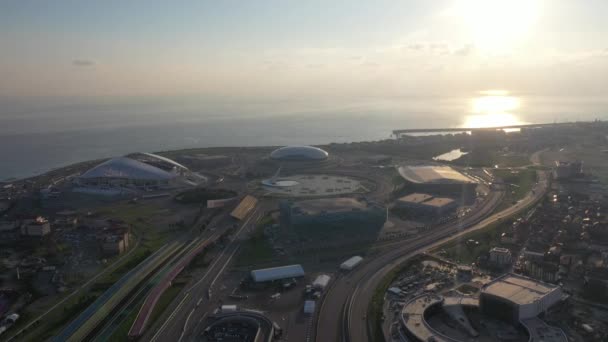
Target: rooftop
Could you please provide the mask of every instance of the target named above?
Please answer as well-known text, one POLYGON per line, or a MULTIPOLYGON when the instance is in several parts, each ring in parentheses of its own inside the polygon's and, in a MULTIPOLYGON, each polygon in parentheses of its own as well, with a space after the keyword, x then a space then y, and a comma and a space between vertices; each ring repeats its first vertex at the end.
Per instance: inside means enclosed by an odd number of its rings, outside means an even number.
POLYGON ((312 215, 317 215, 326 212, 338 212, 351 211, 357 209, 363 209, 367 207, 367 203, 358 200, 354 198, 349 198, 344 197, 340 198, 332 198, 308 200, 301 201, 294 203, 293 208, 297 208, 300 212, 312 215))
POLYGON ((304 270, 301 265, 297 264, 293 265, 283 266, 278 267, 255 270, 251 270, 251 275, 252 279, 256 282, 262 282, 271 281, 289 278, 300 277, 304 276, 305 274, 304 270))
POLYGON ((323 160, 327 159, 329 154, 326 151, 316 147, 310 146, 287 146, 274 150, 270 155, 270 159, 281 160, 323 160))
POLYGON ((128 157, 118 157, 106 161, 96 166, 82 174, 79 178, 118 178, 135 179, 158 180, 166 180, 176 177, 171 173, 156 167, 128 157))
POLYGON ((258 200, 254 197, 250 195, 246 195, 239 204, 230 214, 233 217, 238 219, 239 220, 243 220, 247 215, 257 204, 258 200))
POLYGON ((443 207, 450 204, 454 203, 454 200, 450 198, 436 197, 422 203, 427 206, 438 207, 443 207))
POLYGON ((428 307, 443 303, 443 297, 438 296, 436 295, 424 294, 411 300, 402 308, 401 319, 403 323, 410 331, 413 334, 421 341, 430 341, 432 340, 437 342, 452 341, 458 341, 438 334, 427 324, 424 314, 428 307))
POLYGON ((417 203, 421 203, 426 201, 432 198, 433 196, 428 194, 418 193, 413 193, 402 197, 397 200, 401 202, 417 203))
POLYGON ((485 293, 510 300, 511 302, 522 305, 534 302, 542 298, 552 292, 558 289, 557 286, 537 281, 529 278, 514 274, 507 274, 498 278, 497 278, 482 288, 482 293, 485 293))
POLYGON ((567 342, 568 339, 562 330, 558 328, 547 325, 544 321, 537 317, 533 318, 527 319, 520 321, 526 328, 530 335, 530 342, 567 342))
POLYGON ((463 174, 448 166, 430 166, 402 166, 398 168, 400 175, 409 182, 420 184, 472 184, 476 183, 474 180, 463 174))

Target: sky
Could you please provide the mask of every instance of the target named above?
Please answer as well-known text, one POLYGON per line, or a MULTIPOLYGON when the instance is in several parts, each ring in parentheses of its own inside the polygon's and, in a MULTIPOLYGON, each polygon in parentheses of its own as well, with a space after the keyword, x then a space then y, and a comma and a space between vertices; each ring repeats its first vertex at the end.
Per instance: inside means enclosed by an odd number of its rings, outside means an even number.
POLYGON ((422 0, 418 1, 300 0, 215 1, 195 0, 167 1, 148 0, 116 1, 58 0, 50 1, 4 0, 0 4, 0 97, 82 97, 153 96, 191 94, 230 99, 262 98, 266 99, 384 97, 420 96, 499 89, 529 94, 602 96, 608 88, 608 66, 608 0, 422 0))

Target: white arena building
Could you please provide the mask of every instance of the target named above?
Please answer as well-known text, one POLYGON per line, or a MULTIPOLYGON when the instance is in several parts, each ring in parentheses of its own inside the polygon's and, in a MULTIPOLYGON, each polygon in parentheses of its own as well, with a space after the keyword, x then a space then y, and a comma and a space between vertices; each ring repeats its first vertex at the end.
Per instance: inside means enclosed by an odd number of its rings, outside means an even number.
POLYGON ((277 149, 270 153, 270 159, 281 161, 319 161, 326 160, 330 154, 324 150, 316 147, 310 146, 286 146, 277 149))
POLYGON ((561 288, 558 286, 542 282, 516 274, 506 274, 498 278, 487 284, 481 289, 480 304, 481 311, 486 314, 514 322, 518 322, 527 319, 536 317, 561 300, 562 294, 561 288))
POLYGON ((204 180, 202 178, 192 174, 188 168, 167 158, 153 154, 147 153, 138 153, 127 156, 112 158, 88 170, 78 177, 75 182, 78 188, 74 189, 79 192, 97 192, 91 190, 104 190, 110 192, 117 192, 112 190, 124 189, 141 190, 155 190, 169 188, 182 184, 185 185, 196 185, 198 181, 204 180))

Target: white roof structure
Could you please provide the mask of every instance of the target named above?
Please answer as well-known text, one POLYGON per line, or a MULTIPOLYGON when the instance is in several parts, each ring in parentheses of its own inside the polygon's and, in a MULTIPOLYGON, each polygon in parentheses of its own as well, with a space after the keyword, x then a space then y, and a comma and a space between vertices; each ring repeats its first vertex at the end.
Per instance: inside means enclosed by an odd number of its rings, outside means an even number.
POLYGON ((153 166, 127 157, 117 157, 104 162, 90 169, 80 176, 80 178, 88 179, 95 178, 120 178, 131 179, 154 180, 168 180, 176 177, 176 175, 153 166))
POLYGON ((329 275, 323 274, 321 275, 320 275, 313 281, 312 285, 313 287, 322 289, 326 288, 329 283, 331 279, 331 278, 329 275))
POLYGON ((315 311, 316 304, 315 301, 311 300, 306 300, 304 304, 304 313, 309 314, 313 314, 315 311))
POLYGON ((554 285, 541 282, 525 277, 514 274, 506 274, 485 285, 482 289, 482 293, 486 293, 498 297, 506 299, 516 304, 522 305, 536 302, 540 300, 544 297, 555 291, 560 291, 559 287, 554 285))
POLYGON ((270 159, 281 160, 323 160, 327 159, 329 155, 326 151, 316 147, 310 146, 287 146, 274 150, 270 155, 270 159))
POLYGON ((254 282, 263 282, 279 280, 283 279, 299 277, 303 277, 305 274, 304 270, 300 264, 296 264, 294 265, 282 266, 278 267, 263 269, 255 270, 251 271, 251 276, 254 282))
POLYGON ((361 256, 354 256, 343 262, 340 266, 340 268, 344 270, 350 270, 359 264, 363 259, 361 256))
POLYGON ((422 205, 431 207, 436 208, 442 208, 451 205, 456 201, 450 198, 439 197, 435 197, 423 203, 422 204, 422 205))
POLYGON ((156 154, 143 152, 138 153, 149 158, 150 158, 159 160, 165 162, 178 168, 184 170, 189 170, 187 167, 175 161, 165 157, 156 154))
POLYGON ((397 201, 405 203, 417 204, 422 203, 429 200, 433 198, 433 196, 428 194, 420 193, 414 193, 407 195, 400 198, 397 201))
POLYGON ((463 174, 448 166, 402 166, 398 168, 400 175, 409 182, 419 184, 472 184, 476 183, 473 179, 463 174))

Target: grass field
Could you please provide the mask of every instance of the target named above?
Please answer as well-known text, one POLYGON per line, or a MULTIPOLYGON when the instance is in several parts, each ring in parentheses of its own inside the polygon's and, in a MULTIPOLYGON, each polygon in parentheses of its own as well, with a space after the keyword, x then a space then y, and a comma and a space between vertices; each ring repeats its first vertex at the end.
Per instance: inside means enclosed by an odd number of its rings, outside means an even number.
POLYGON ((502 169, 492 171, 495 176, 502 179, 506 185, 505 195, 501 204, 497 210, 501 210, 512 205, 513 203, 522 199, 529 193, 537 180, 536 170, 530 169, 518 169, 516 170, 502 169))
POLYGON ((470 264, 477 261, 477 258, 481 255, 488 252, 492 247, 501 246, 500 241, 501 234, 507 230, 511 223, 511 221, 504 221, 502 222, 497 222, 483 229, 464 235, 461 239, 455 240, 446 245, 442 246, 435 251, 441 250, 445 251, 444 257, 460 264, 470 264), (478 245, 465 243, 469 240, 473 240, 479 243, 478 245))
POLYGON ((118 327, 114 333, 110 336, 110 341, 129 341, 128 333, 130 329, 138 314, 138 310, 132 310, 129 314, 118 327))
POLYGON ((272 216, 266 216, 259 221, 256 226, 250 237, 243 245, 239 253, 236 261, 236 265, 241 266, 256 264, 262 264, 266 262, 272 261, 275 254, 271 244, 264 235, 264 228, 274 222, 272 216))
POLYGON ((169 305, 181 291, 185 284, 180 282, 175 282, 172 286, 167 289, 159 298, 157 303, 153 310, 149 321, 148 326, 151 326, 161 315, 169 305))

